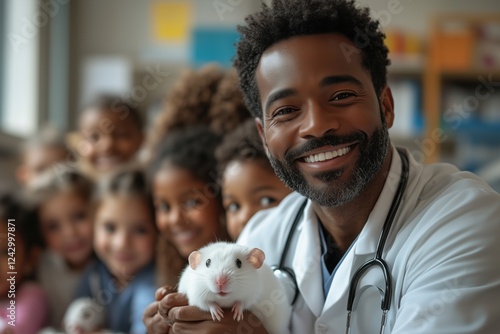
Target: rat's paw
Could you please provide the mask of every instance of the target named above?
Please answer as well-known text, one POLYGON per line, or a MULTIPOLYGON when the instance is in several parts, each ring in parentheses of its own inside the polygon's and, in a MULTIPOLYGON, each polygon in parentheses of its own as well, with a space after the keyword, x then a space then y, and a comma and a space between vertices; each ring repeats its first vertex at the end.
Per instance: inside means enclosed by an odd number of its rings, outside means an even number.
POLYGON ((235 303, 232 308, 233 315, 233 319, 239 321, 241 321, 243 318, 243 313, 244 309, 243 308, 243 304, 240 302, 235 302, 235 303))
POLYGON ((223 314, 223 310, 215 303, 211 303, 209 306, 210 312, 213 320, 215 321, 217 319, 219 322, 224 317, 223 314))

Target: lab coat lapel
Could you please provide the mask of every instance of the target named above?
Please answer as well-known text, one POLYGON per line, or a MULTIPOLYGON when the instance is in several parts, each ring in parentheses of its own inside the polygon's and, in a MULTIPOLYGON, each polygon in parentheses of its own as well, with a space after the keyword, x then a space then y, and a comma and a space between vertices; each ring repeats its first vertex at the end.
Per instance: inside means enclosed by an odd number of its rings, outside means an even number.
POLYGON ((333 305, 337 303, 342 299, 345 299, 345 302, 342 302, 341 308, 345 311, 347 304, 347 295, 351 278, 354 274, 354 270, 358 268, 367 261, 373 257, 375 253, 375 248, 372 253, 366 253, 362 255, 357 255, 353 248, 345 256, 342 262, 336 272, 326 299, 324 310, 328 310, 333 305))
POLYGON ((321 313, 324 302, 320 261, 321 254, 317 219, 311 207, 310 201, 304 211, 304 216, 301 227, 301 232, 297 241, 293 263, 293 267, 295 271, 296 277, 300 292, 306 303, 317 318, 321 313))
POLYGON ((375 255, 377 244, 382 228, 393 198, 401 175, 401 161, 396 149, 392 146, 393 154, 389 174, 382 191, 365 225, 354 244, 344 258, 336 272, 325 303, 325 310, 339 301, 343 296, 347 297, 350 282, 355 270, 375 255))

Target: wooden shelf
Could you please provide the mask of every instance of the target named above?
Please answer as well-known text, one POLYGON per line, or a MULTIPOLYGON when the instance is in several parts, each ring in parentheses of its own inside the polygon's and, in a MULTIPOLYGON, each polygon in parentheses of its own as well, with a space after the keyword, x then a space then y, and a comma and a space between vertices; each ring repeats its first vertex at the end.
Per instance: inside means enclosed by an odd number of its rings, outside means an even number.
POLYGON ((390 57, 391 64, 388 68, 388 76, 422 76, 424 72, 424 59, 423 55, 413 55, 415 56, 395 57, 390 57))
POLYGON ((425 121, 425 140, 430 140, 435 143, 435 148, 426 158, 426 162, 435 162, 440 160, 440 152, 443 144, 435 140, 435 133, 441 130, 443 85, 452 82, 460 83, 469 82, 480 82, 478 78, 482 77, 487 80, 492 76, 494 82, 500 81, 500 68, 485 69, 474 66, 474 50, 476 43, 476 27, 491 23, 500 24, 500 14, 446 14, 435 17, 433 22, 429 40, 430 44, 427 51, 424 73, 423 86, 424 98, 423 105, 425 121), (446 31, 449 27, 456 25, 460 28, 456 31, 446 31))

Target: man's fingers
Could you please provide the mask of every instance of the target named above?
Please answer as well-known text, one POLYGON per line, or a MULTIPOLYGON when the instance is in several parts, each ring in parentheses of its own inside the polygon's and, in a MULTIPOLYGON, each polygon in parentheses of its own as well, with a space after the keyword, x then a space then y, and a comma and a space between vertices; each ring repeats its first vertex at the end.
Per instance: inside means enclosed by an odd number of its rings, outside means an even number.
POLYGON ((143 320, 144 322, 146 318, 149 318, 153 316, 157 313, 158 309, 158 302, 154 302, 148 305, 143 313, 143 320))
POLYGON ((185 295, 184 294, 176 293, 171 293, 167 295, 159 302, 159 304, 158 311, 160 315, 164 317, 168 317, 168 313, 171 308, 181 306, 186 306, 188 305, 188 301, 185 295))
POLYGON ((168 318, 173 319, 174 321, 197 322, 207 320, 212 320, 211 313, 201 310, 197 307, 193 306, 181 306, 179 307, 173 307, 168 313, 168 318))
POLYGON ((176 290, 174 287, 168 286, 167 285, 157 289, 155 293, 155 297, 156 301, 159 301, 163 299, 166 295, 177 291, 176 290))

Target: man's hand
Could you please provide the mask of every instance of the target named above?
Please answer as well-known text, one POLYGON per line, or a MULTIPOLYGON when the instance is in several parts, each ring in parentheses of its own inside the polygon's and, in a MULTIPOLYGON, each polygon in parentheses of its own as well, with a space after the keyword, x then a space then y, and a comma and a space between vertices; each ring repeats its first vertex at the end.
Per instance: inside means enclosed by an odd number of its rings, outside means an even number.
POLYGON ((178 295, 173 287, 165 286, 156 290, 155 297, 156 301, 149 305, 144 312, 143 319, 148 334, 170 334, 169 330, 174 321, 168 318, 168 313, 171 307, 185 305, 187 305, 187 299, 184 304, 177 304, 175 296, 178 295))
MULTIPOLYGON (((234 334, 238 333, 259 334, 268 334, 262 325, 258 318, 253 314, 249 312, 244 312, 244 319, 239 322, 233 319, 233 314, 231 309, 224 309, 224 317, 219 321, 213 321, 210 313, 193 306, 172 306, 167 316, 174 321, 171 329, 171 334, 194 334, 198 333, 205 334, 234 334)), ((176 294, 176 301, 180 304, 187 301, 184 294, 176 294)))
POLYGON ((163 287, 156 291, 155 302, 149 305, 145 311, 143 317, 143 321, 146 327, 148 334, 189 334, 193 333, 208 334, 231 334, 235 333, 262 334, 268 334, 256 316, 249 312, 244 312, 244 319, 239 322, 233 319, 233 312, 229 309, 224 309, 224 318, 220 321, 213 321, 210 313, 202 310, 194 306, 188 306, 188 300, 184 294, 176 293, 174 288, 169 287, 163 287))

